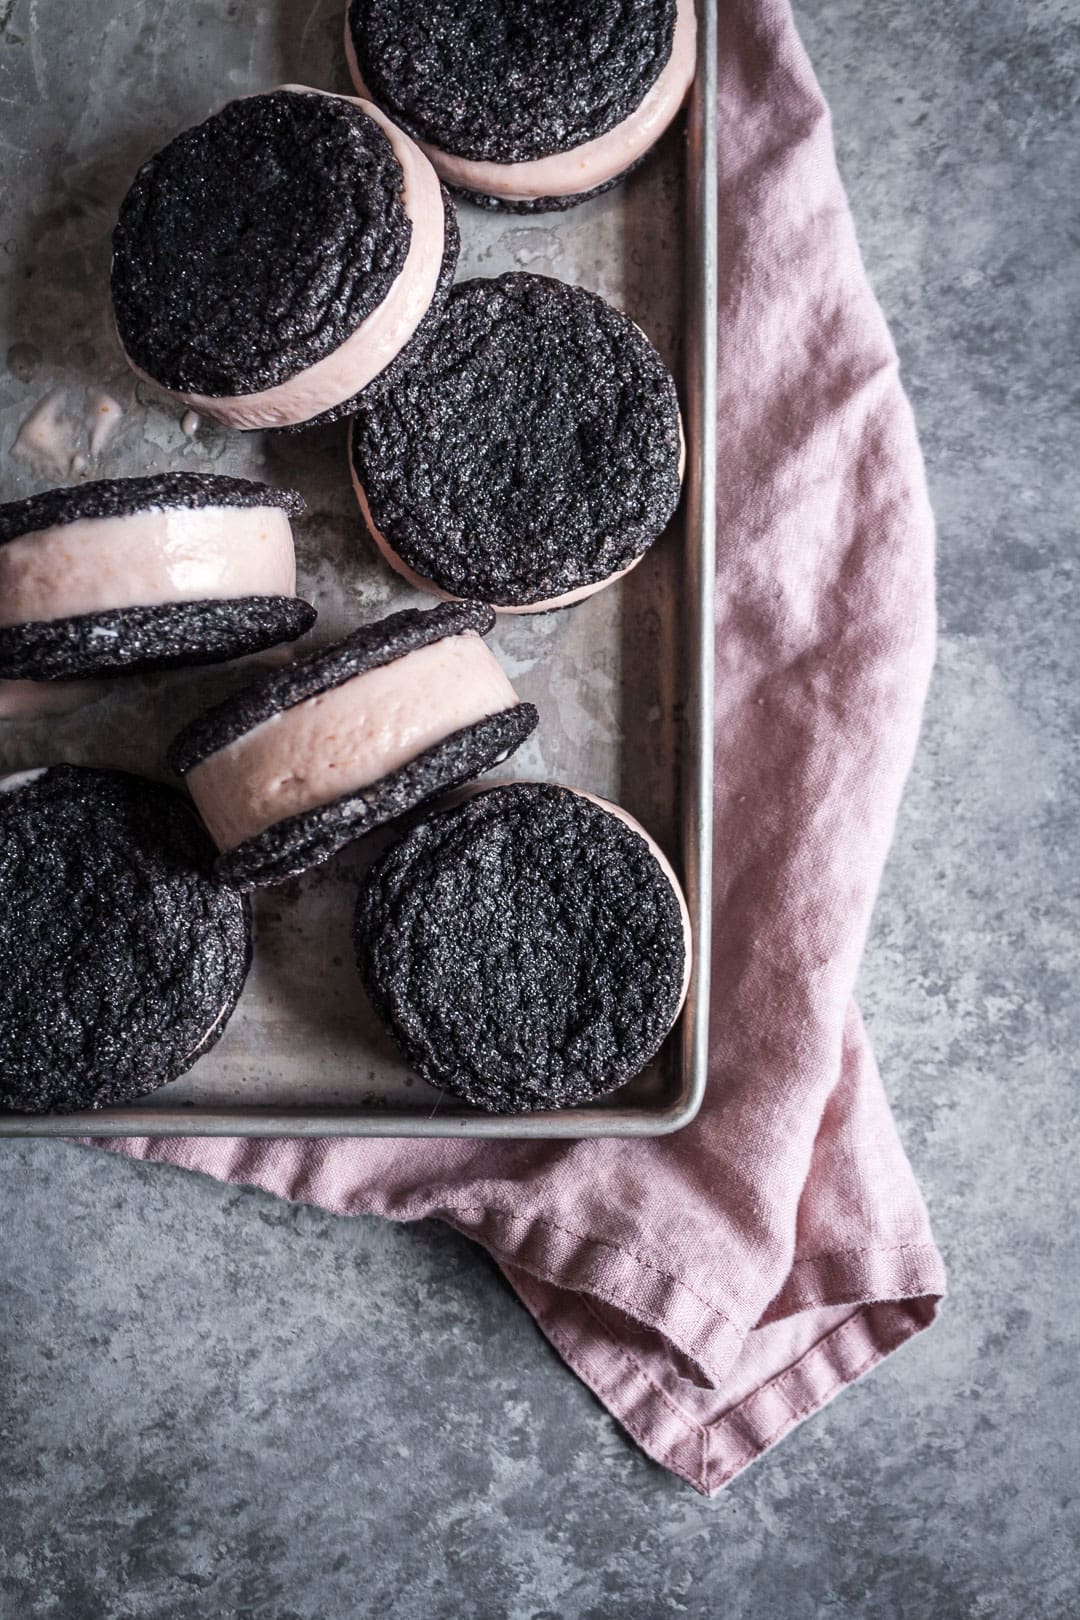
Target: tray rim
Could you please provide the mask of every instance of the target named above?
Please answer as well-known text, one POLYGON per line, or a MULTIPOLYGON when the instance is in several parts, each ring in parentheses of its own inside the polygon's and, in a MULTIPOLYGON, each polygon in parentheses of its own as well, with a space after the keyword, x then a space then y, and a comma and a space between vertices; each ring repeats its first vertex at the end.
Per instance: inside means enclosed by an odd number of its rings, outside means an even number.
POLYGON ((383 1137, 536 1139, 664 1136, 690 1124, 701 1107, 707 1083, 711 928, 713 716, 717 345, 716 14, 710 0, 698 5, 698 62, 687 111, 686 168, 686 316, 684 369, 688 425, 683 607, 688 685, 681 790, 681 850, 684 886, 694 938, 694 959, 687 999, 678 1023, 680 1086, 675 1100, 660 1108, 607 1106, 517 1115, 491 1115, 454 1108, 426 1110, 366 1105, 351 1108, 179 1105, 170 1109, 141 1104, 52 1115, 0 1114, 0 1138, 92 1136, 102 1138, 205 1136, 251 1138, 383 1137))

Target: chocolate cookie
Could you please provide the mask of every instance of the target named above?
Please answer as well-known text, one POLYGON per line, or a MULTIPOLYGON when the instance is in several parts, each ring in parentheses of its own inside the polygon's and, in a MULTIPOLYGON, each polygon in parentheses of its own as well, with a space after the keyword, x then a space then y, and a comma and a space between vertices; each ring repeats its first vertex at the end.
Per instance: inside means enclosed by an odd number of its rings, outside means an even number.
POLYGON ((485 791, 416 825, 369 870, 358 896, 354 936, 360 973, 376 1009, 390 1028, 411 1067, 426 1081, 477 1107, 502 1114, 567 1107, 607 1093, 636 1075, 654 1057, 680 1010, 690 970, 689 923, 676 879, 655 845, 623 811, 557 785, 518 783, 485 791))
POLYGON ((392 387, 375 386, 364 395, 353 420, 350 454, 354 482, 368 528, 390 563, 423 589, 487 602, 501 611, 545 611, 585 597, 633 566, 669 522, 679 499, 682 458, 680 417, 674 381, 659 355, 632 321, 594 294, 547 277, 512 272, 493 280, 471 280, 455 287, 427 356, 392 387))
POLYGON ((0 781, 0 1109, 40 1113, 102 1107, 134 1100, 186 1071, 219 1038, 242 990, 250 959, 250 922, 246 900, 212 874, 213 848, 187 802, 175 791, 123 772, 58 765, 0 781))

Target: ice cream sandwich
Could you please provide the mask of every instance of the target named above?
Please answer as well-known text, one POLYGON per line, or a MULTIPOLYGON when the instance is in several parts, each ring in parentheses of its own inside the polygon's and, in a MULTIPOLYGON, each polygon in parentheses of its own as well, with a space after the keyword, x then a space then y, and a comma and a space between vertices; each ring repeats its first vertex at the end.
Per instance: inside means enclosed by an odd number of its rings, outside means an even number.
POLYGON ((495 615, 479 603, 456 603, 425 611, 407 609, 359 629, 343 641, 270 674, 192 722, 172 743, 167 762, 185 781, 218 848, 217 871, 243 888, 279 882, 323 861, 348 842, 443 791, 461 785, 506 759, 537 726, 534 706, 520 701, 483 637, 492 627, 495 615))
POLYGON ((430 1084, 477 1108, 502 1114, 582 1104, 613 1090, 639 1073, 655 1056, 681 1010, 689 981, 692 947, 688 912, 677 878, 656 843, 624 810, 590 795, 546 783, 514 783, 483 791, 418 823, 370 868, 358 894, 354 935, 359 970, 373 1004, 393 1034, 411 1068, 430 1084))
POLYGON ((298 638, 315 623, 316 609, 296 596, 296 566, 291 520, 305 505, 297 492, 221 475, 175 472, 141 477, 96 481, 54 490, 0 506, 0 709, 46 712, 63 704, 49 704, 46 688, 114 676, 232 660, 298 638), (41 684, 44 701, 34 706, 32 690, 24 682, 41 684))
POLYGON ((394 373, 421 352, 453 280, 459 242, 454 210, 426 156, 379 109, 351 99, 293 86, 232 102, 205 122, 183 132, 141 167, 121 207, 113 238, 112 299, 119 340, 133 368, 201 414, 235 428, 279 427, 331 420, 348 413, 355 398, 375 377, 394 373))
POLYGON ((639 163, 677 115, 694 76, 696 53, 695 0, 461 0, 349 0, 344 49, 357 93, 375 101, 421 144, 446 184, 479 205, 528 212, 562 209, 610 188, 639 163))
POLYGON ((0 778, 0 1110, 34 1113, 94 1109, 137 1099, 188 1070, 220 1037, 240 995, 251 957, 250 918, 244 897, 212 874, 213 847, 186 799, 174 790, 126 773, 62 765, 0 778))

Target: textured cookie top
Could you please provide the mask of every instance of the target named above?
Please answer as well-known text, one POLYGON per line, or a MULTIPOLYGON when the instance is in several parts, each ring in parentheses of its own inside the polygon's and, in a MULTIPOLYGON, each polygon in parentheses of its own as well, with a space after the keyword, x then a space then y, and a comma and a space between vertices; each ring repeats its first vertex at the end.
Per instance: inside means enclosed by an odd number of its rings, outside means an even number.
POLYGON ((201 761, 281 711, 442 638, 472 630, 483 636, 493 627, 494 615, 485 605, 464 602, 444 604, 430 610, 407 609, 361 627, 334 646, 309 654, 292 664, 263 676, 260 680, 197 717, 177 735, 166 753, 167 764, 173 771, 182 776, 201 761))
POLYGON ((351 0, 347 20, 362 79, 376 101, 408 132, 446 152, 465 158, 507 162, 531 160, 582 145, 631 116, 661 73, 672 51, 676 0, 351 0))
POLYGON ((277 507, 296 517, 304 510, 305 502, 298 492, 231 476, 179 471, 153 475, 95 481, 49 490, 24 499, 0 505, 0 544, 30 533, 84 519, 109 518, 132 515, 152 509, 191 509, 213 507, 259 508, 277 507))
POLYGON ((140 1095, 183 1071, 215 1027, 221 1028, 242 987, 249 954, 248 917, 239 895, 210 875, 214 850, 188 803, 175 791, 126 773, 60 766, 7 785, 0 800, 0 1108, 32 1110, 98 1106, 140 1095))
POLYGON ((497 279, 468 281, 453 288, 444 318, 425 359, 384 390, 377 382, 362 396, 352 429, 352 459, 375 525, 406 565, 452 594, 510 606, 541 602, 606 578, 633 563, 664 528, 678 503, 680 447, 678 404, 674 381, 657 353, 631 320, 594 294, 546 277, 512 272, 497 279))
POLYGON ((682 915, 674 888, 644 839, 627 824, 593 802, 563 787, 531 783, 493 789, 417 825, 371 869, 359 893, 355 926, 358 964, 374 1004, 394 1032, 411 1066, 427 1081, 489 1111, 518 1112, 579 1102, 611 1090, 637 1073, 655 1054, 679 1010, 685 959, 682 915))
POLYGON ((233 102, 207 121, 182 133, 141 167, 121 207, 113 237, 112 296, 120 341, 134 363, 165 387, 210 395, 244 394, 272 387, 321 359, 343 343, 383 300, 405 261, 412 227, 402 202, 403 174, 384 131, 370 118, 346 100, 316 93, 281 90, 233 102))

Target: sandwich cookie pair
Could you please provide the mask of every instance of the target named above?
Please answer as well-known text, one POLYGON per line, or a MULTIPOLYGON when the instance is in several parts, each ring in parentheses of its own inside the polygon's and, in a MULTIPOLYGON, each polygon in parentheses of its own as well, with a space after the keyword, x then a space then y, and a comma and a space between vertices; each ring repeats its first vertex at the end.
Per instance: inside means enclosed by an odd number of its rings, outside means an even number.
POLYGON ((305 505, 297 493, 227 476, 175 473, 84 483, 0 506, 0 715, 57 711, 87 683, 114 676, 232 660, 298 638, 317 618, 313 606, 296 597, 296 565, 291 521, 305 505))
POLYGON ((445 182, 480 206, 527 212, 563 209, 609 188, 637 165, 674 119, 693 80, 696 56, 695 0, 513 0, 349 0, 344 49, 357 93, 376 102, 421 144, 445 182))
POLYGON ((340 643, 272 673, 196 719, 173 741, 166 759, 184 780, 218 848, 217 872, 243 889, 279 882, 322 862, 345 844, 441 792, 457 787, 509 757, 535 728, 539 716, 532 704, 522 703, 483 639, 495 623, 491 609, 477 603, 456 603, 426 611, 406 610, 361 628, 340 643))
POLYGON ((93 1109, 134 1100, 184 1073, 218 1041, 239 998, 251 957, 250 917, 245 897, 212 873, 214 848, 185 797, 171 789, 126 773, 64 765, 0 778, 0 1110, 34 1113, 93 1109))
POLYGON ((226 426, 245 429, 309 424, 349 414, 357 395, 377 376, 388 378, 418 356, 435 326, 453 278, 460 245, 454 209, 426 156, 380 109, 355 99, 292 86, 232 102, 203 123, 184 132, 142 166, 123 202, 113 237, 112 302, 120 344, 135 371, 226 426))
POLYGON ((666 526, 678 503, 685 456, 675 381, 657 352, 634 322, 592 292, 535 274, 511 273, 492 280, 473 280, 455 286, 425 356, 389 387, 378 381, 361 397, 351 428, 349 466, 366 526, 385 560, 414 586, 444 597, 486 601, 499 613, 541 613, 582 600, 631 570, 666 526))
POLYGON ((516 783, 484 791, 414 827, 371 868, 360 890, 355 920, 357 964, 373 1004, 397 1040, 409 1066, 435 1087, 487 1112, 520 1113, 585 1103, 627 1082, 654 1057, 682 1008, 691 972, 691 934, 687 908, 674 872, 653 839, 626 812, 601 799, 549 783, 516 783))

